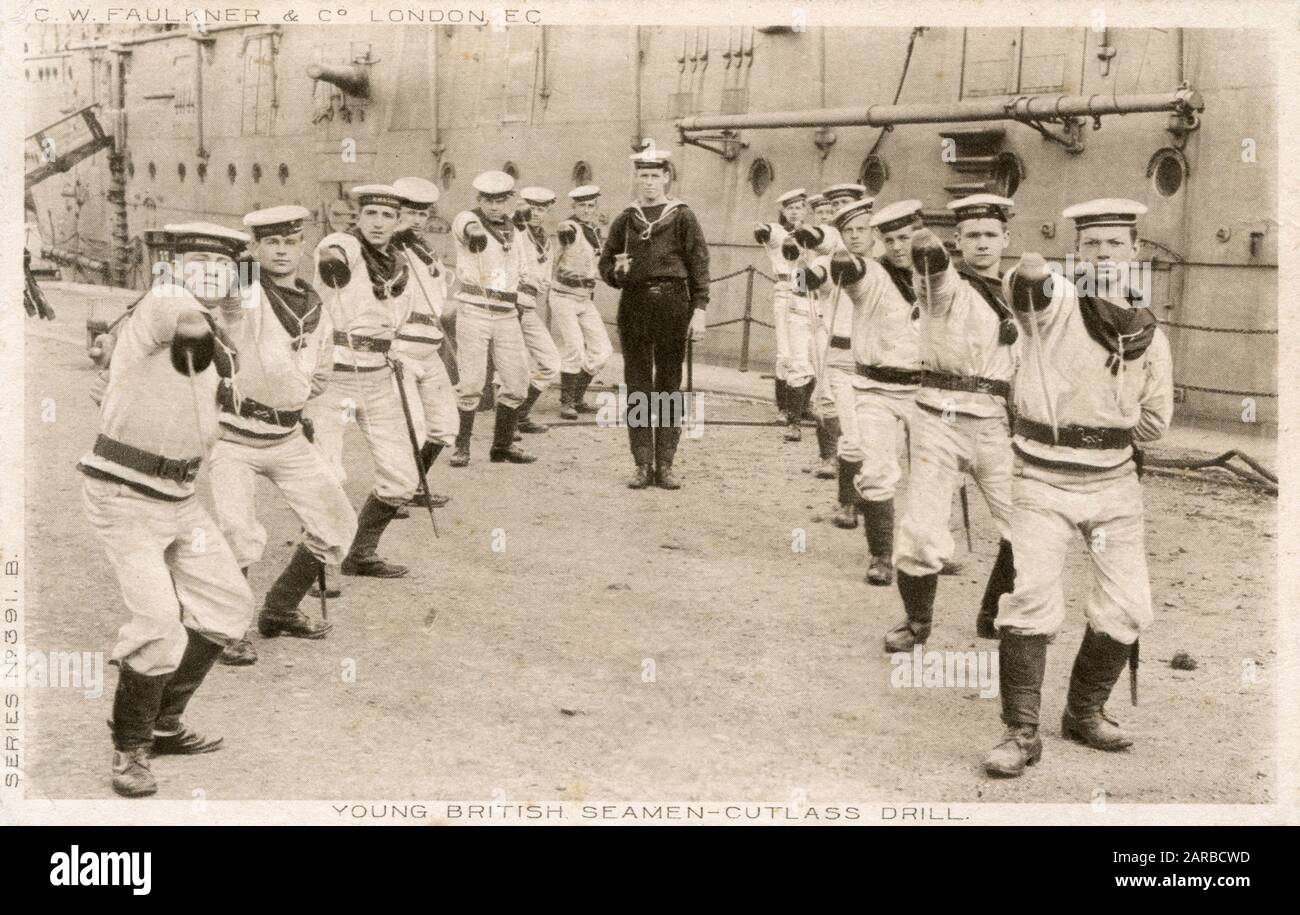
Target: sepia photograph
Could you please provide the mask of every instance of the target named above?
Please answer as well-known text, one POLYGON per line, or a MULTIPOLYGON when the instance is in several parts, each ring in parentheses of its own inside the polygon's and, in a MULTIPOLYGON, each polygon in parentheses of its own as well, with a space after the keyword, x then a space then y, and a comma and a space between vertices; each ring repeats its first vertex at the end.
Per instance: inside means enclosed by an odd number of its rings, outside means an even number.
POLYGON ((17 823, 1079 824, 1296 822, 1294 610, 1279 592, 1280 359, 1279 262, 1287 248, 1283 96, 1293 93, 1295 7, 1210 7, 948 4, 621 4, 141 6, 55 2, 5 12, 5 264, 14 298, 3 315, 7 442, 1 525, 5 739, 2 821, 17 823))

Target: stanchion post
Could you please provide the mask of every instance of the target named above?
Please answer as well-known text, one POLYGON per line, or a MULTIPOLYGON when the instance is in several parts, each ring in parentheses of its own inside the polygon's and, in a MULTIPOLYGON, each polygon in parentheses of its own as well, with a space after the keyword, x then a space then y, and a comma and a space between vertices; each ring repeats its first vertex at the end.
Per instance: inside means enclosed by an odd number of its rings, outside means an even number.
POLYGON ((746 270, 746 290, 743 316, 742 337, 739 372, 747 372, 749 362, 750 332, 752 316, 754 277, 755 268, 751 265, 746 270))

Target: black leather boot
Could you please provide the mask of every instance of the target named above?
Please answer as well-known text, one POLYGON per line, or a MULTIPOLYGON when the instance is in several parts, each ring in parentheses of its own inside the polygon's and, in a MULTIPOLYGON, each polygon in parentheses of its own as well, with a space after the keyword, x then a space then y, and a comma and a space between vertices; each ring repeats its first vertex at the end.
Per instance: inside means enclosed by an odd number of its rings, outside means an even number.
POLYGON ((783 416, 787 411, 787 406, 788 386, 784 379, 778 378, 774 378, 774 385, 775 391, 774 398, 778 410, 783 416))
POLYGON ((187 645, 180 662, 163 689, 157 718, 153 730, 152 755, 192 755, 215 751, 222 746, 222 737, 206 738, 186 728, 180 718, 193 695, 205 679, 224 647, 194 630, 186 628, 187 645))
POLYGON ((535 385, 530 385, 527 396, 518 410, 517 419, 517 428, 519 432, 533 434, 544 433, 548 431, 548 426, 534 422, 530 418, 530 411, 543 391, 535 385))
POLYGON ((386 562, 375 553, 384 531, 396 512, 396 508, 380 500, 372 493, 368 498, 358 517, 358 529, 350 549, 341 566, 342 573, 346 575, 385 578, 404 577, 410 571, 407 567, 386 562))
POLYGON ((784 437, 786 442, 797 442, 802 440, 802 430, 801 423, 813 386, 813 382, 809 382, 799 387, 788 387, 787 393, 786 430, 784 437))
POLYGON ((854 478, 861 469, 861 462, 850 462, 839 459, 837 463, 838 495, 839 508, 833 519, 833 524, 842 529, 856 529, 858 510, 861 503, 853 482, 854 478))
POLYGON ((576 373, 574 393, 573 406, 577 413, 583 414, 596 412, 595 408, 588 405, 585 401, 585 397, 588 387, 595 378, 584 370, 576 373))
POLYGON ((837 475, 837 464, 836 455, 838 440, 841 434, 839 420, 835 417, 818 419, 817 428, 817 435, 820 464, 815 474, 818 479, 835 479, 837 475))
POLYGON ((1127 749, 1133 742, 1106 713, 1104 705, 1129 659, 1131 646, 1122 643, 1088 626, 1073 666, 1062 725, 1062 736, 1106 752, 1127 749))
POLYGON ((673 474, 673 465, 676 450, 681 431, 680 427, 660 427, 655 429, 655 481, 659 488, 670 490, 676 490, 681 488, 681 484, 673 474))
POLYGON ((536 456, 525 451, 514 444, 514 432, 517 420, 517 410, 498 403, 497 408, 493 442, 490 452, 490 462, 506 462, 520 464, 531 463, 537 460, 536 456))
POLYGON ((119 677, 113 701, 112 718, 109 722, 114 748, 111 782, 115 792, 125 797, 139 797, 156 793, 157 783, 150 769, 149 754, 154 738, 153 733, 164 691, 171 674, 148 676, 138 673, 124 663, 119 665, 119 677))
POLYGON ((1026 767, 1037 762, 1041 758, 1042 742, 1038 732, 1042 685, 1045 670, 1048 635, 1022 635, 1005 630, 1001 634, 999 653, 999 678, 1002 719, 1007 728, 1002 739, 985 758, 984 768, 991 775, 1002 777, 1019 777, 1026 767))
POLYGON ((892 653, 911 651, 916 645, 925 643, 930 633, 937 582, 937 575, 912 576, 899 570, 897 574, 897 585, 904 607, 906 618, 886 634, 884 641, 886 651, 892 653))
POLYGON ((998 637, 995 622, 998 613, 1000 596, 1013 592, 1015 575, 1012 545, 1008 540, 1002 539, 999 544, 999 551, 987 582, 976 624, 977 635, 982 638, 994 639, 998 637))
MULTIPOLYGON (((427 480, 428 475, 444 447, 441 443, 429 441, 421 448, 420 459, 427 480)), ((408 504, 417 507, 426 507, 429 503, 435 508, 445 507, 451 500, 451 496, 443 494, 418 492, 408 504)))
POLYGON ((560 415, 562 419, 575 421, 578 417, 578 413, 574 405, 574 394, 578 375, 574 373, 561 372, 561 381, 560 415))
POLYGON ((893 499, 876 501, 863 501, 862 506, 864 527, 870 555, 870 563, 865 579, 868 584, 875 586, 888 586, 893 580, 892 556, 894 523, 894 506, 893 499))
POLYGON ((323 620, 314 620, 299 609, 299 603, 317 581, 322 563, 304 544, 300 543, 288 563, 267 594, 257 622, 259 633, 268 638, 284 635, 313 640, 324 638, 333 627, 333 623, 323 620))
POLYGON ((449 464, 454 467, 466 467, 470 462, 470 450, 476 411, 459 410, 459 429, 455 441, 455 449, 449 464))

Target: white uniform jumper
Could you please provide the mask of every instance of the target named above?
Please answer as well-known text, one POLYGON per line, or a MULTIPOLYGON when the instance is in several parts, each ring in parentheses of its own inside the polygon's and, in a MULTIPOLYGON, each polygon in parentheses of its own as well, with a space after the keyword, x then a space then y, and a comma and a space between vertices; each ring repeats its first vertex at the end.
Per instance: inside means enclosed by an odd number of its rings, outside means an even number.
POLYGON ((949 524, 953 491, 964 473, 970 474, 986 500, 1000 537, 999 552, 990 575, 981 611, 980 634, 992 637, 991 623, 1000 596, 1010 590, 1014 574, 1010 541, 1012 470, 1008 408, 1010 384, 1018 364, 1021 340, 1001 295, 999 279, 960 276, 951 263, 928 284, 918 270, 915 281, 920 311, 922 377, 910 439, 909 499, 900 525, 895 560, 906 617, 886 638, 887 651, 909 651, 929 634, 939 573, 955 550, 949 524))
POLYGON ((221 436, 212 453, 212 489, 221 496, 216 503, 216 516, 242 568, 262 559, 268 534, 257 518, 255 480, 260 474, 278 488, 305 531, 304 545, 321 563, 340 564, 356 532, 356 515, 323 454, 306 439, 299 422, 310 395, 322 388, 333 359, 333 326, 320 304, 295 325, 294 315, 285 305, 273 306, 268 297, 283 293, 258 282, 241 291, 241 310, 234 320, 222 319, 222 326, 241 356, 229 395, 222 397, 221 436))
POLYGON ((461 283, 455 297, 460 304, 456 331, 460 380, 457 387, 458 407, 462 413, 477 410, 486 380, 488 346, 492 348, 495 369, 500 379, 498 402, 513 409, 519 407, 527 396, 528 372, 524 340, 517 313, 519 283, 525 272, 524 249, 512 224, 507 219, 493 225, 478 210, 460 212, 453 221, 452 232, 456 248, 456 269, 461 283), (471 251, 467 241, 466 228, 477 223, 486 233, 486 247, 480 252, 471 251))
POLYGON ((99 433, 92 451, 83 456, 78 466, 83 473, 83 506, 116 574, 129 618, 119 631, 111 660, 149 678, 177 671, 193 632, 218 646, 241 637, 251 621, 254 598, 226 539, 195 495, 194 478, 218 436, 217 403, 218 369, 212 364, 192 378, 173 368, 169 349, 180 315, 188 312, 208 314, 198 300, 180 286, 165 285, 146 293, 120 328, 99 418, 99 433))
POLYGON ((523 255, 524 271, 519 287, 519 319, 528 357, 530 387, 520 417, 521 424, 527 419, 527 413, 540 395, 560 376, 562 361, 560 353, 546 326, 542 312, 547 303, 551 280, 552 266, 549 245, 543 228, 526 226, 518 230, 523 255))
POLYGON ((427 451, 427 442, 439 447, 453 445, 458 426, 456 395, 441 354, 444 335, 441 323, 447 292, 446 271, 430 252, 403 247, 401 253, 413 280, 407 294, 411 297, 411 310, 407 320, 400 329, 392 351, 403 363, 403 380, 419 444, 427 451))
POLYGON ((598 229, 574 219, 560 223, 560 232, 572 232, 574 240, 566 245, 562 240, 554 259, 549 300, 552 326, 561 358, 562 382, 569 386, 567 404, 580 405, 586 388, 604 366, 612 354, 612 345, 601 314, 593 303, 603 242, 598 229))
MULTIPOLYGON (((1012 443, 1015 454, 1011 537, 1016 559, 1015 591, 1002 599, 997 626, 1024 634, 1054 634, 1064 619, 1063 566, 1074 536, 1082 535, 1087 541, 1092 583, 1085 607, 1089 627, 1127 646, 1153 619, 1144 541, 1142 494, 1134 460, 1134 445, 1158 440, 1169 427, 1173 410, 1172 369, 1168 340, 1157 326, 1141 356, 1120 359, 1097 342, 1088 330, 1075 284, 1055 275, 1050 302, 1035 314, 1041 350, 1034 346, 1026 326, 1024 358, 1015 382, 1016 422, 1012 443), (1054 412, 1061 444, 1051 444, 1050 423, 1054 412), (1048 384, 1046 393, 1040 381, 1040 369, 1048 384)), ((1014 271, 1004 280, 1008 289, 1015 280, 1014 271)))
POLYGON ((344 432, 354 423, 362 432, 374 462, 376 499, 395 508, 405 504, 414 494, 419 482, 402 409, 387 359, 399 328, 408 321, 413 302, 405 269, 399 269, 394 281, 382 288, 384 297, 378 297, 362 252, 362 241, 352 233, 332 233, 321 240, 316 249, 317 272, 314 285, 320 291, 333 327, 332 369, 327 373, 324 391, 308 403, 307 411, 315 426, 318 446, 323 450, 340 482, 346 479, 342 460, 344 432), (328 289, 318 272, 322 252, 329 248, 341 249, 351 273, 348 283, 340 289, 328 289))

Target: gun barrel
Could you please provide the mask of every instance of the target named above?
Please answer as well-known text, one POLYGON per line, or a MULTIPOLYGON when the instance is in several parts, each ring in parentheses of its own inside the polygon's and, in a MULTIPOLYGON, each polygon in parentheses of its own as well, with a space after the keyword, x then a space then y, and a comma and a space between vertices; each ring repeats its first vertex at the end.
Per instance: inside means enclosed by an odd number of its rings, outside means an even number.
POLYGON ((347 94, 357 98, 370 98, 370 79, 366 68, 356 65, 311 64, 305 69, 310 78, 327 82, 337 87, 347 94))

